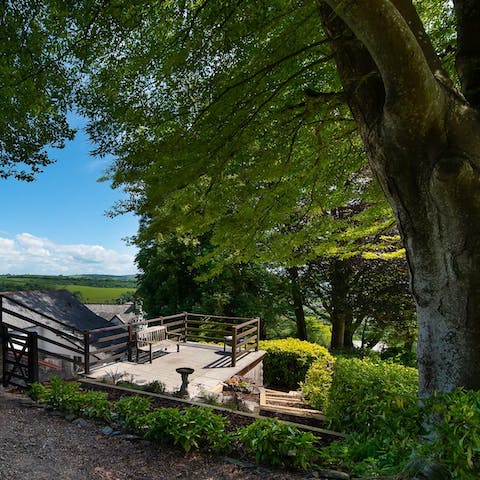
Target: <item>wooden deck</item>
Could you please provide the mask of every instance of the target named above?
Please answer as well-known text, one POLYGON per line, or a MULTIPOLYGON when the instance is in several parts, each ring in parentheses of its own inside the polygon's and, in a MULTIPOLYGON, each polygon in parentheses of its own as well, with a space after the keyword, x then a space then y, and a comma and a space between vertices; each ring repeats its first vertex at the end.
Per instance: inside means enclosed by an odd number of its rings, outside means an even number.
POLYGON ((181 385, 181 377, 175 370, 180 367, 189 367, 194 369, 194 373, 190 375, 188 389, 190 398, 195 398, 204 395, 212 395, 221 392, 223 384, 227 379, 235 375, 246 374, 253 369, 258 368, 265 355, 264 351, 242 353, 238 356, 236 366, 231 367, 231 356, 229 350, 225 353, 222 346, 215 346, 188 342, 180 345, 180 350, 176 353, 176 346, 171 346, 168 351, 157 356, 151 364, 147 361, 141 363, 122 361, 96 367, 85 377, 90 379, 107 381, 121 377, 125 380, 141 385, 155 381, 159 381, 165 385, 165 391, 169 393, 177 392, 181 385))

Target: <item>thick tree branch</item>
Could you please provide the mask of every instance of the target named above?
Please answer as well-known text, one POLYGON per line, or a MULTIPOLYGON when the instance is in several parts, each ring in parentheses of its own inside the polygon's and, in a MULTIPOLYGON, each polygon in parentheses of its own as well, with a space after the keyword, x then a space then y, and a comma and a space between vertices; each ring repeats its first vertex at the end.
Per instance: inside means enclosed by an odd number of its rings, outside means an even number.
POLYGON ((390 0, 325 0, 345 22, 368 50, 379 70, 384 84, 386 93, 385 114, 394 116, 397 123, 402 120, 412 133, 422 133, 429 129, 433 119, 437 118, 443 104, 441 90, 436 81, 422 49, 407 23, 399 11, 390 0))
POLYGON ((318 9, 324 28, 328 35, 344 90, 346 100, 353 114, 360 126, 367 128, 363 135, 368 135, 368 131, 375 127, 383 111, 384 97, 384 88, 377 67, 373 61, 371 56, 363 44, 356 39, 349 27, 332 10, 324 1, 318 0, 318 9))
POLYGON ((449 76, 435 50, 433 46, 415 7, 414 6, 411 0, 391 0, 406 22, 411 30, 424 54, 426 60, 432 72, 433 73, 441 76, 446 83, 453 85, 449 76))
POLYGON ((465 97, 475 109, 480 107, 480 36, 478 32, 480 24, 480 2, 477 0, 454 0, 457 29, 457 44, 456 67, 462 86, 462 91, 465 97))

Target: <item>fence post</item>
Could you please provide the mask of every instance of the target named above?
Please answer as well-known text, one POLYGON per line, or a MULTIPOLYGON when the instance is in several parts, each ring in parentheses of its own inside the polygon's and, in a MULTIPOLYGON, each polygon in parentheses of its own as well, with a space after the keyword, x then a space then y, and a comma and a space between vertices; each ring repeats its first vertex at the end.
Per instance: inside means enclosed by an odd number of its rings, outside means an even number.
POLYGON ((39 378, 38 355, 38 334, 35 332, 29 332, 27 337, 28 359, 28 383, 33 383, 38 382, 39 378))
POLYGON ((257 351, 259 350, 259 346, 260 330, 260 318, 257 318, 257 329, 256 340, 255 351, 257 351))
POLYGON ((236 326, 232 326, 232 349, 231 351, 232 355, 231 366, 234 367, 236 366, 237 352, 237 330, 236 326))
POLYGON ((184 340, 185 344, 187 342, 188 328, 188 312, 184 312, 184 340))
POLYGON ((84 371, 85 375, 90 373, 90 358, 89 360, 90 354, 90 331, 85 329, 84 334, 84 371))
POLYGON ((128 326, 128 341, 127 352, 128 350, 127 357, 129 362, 133 361, 132 360, 132 356, 133 336, 133 327, 131 323, 129 323, 128 326))
POLYGON ((7 367, 8 345, 8 330, 7 326, 2 323, 0 332, 1 336, 2 352, 2 383, 4 387, 8 387, 7 374, 7 367))

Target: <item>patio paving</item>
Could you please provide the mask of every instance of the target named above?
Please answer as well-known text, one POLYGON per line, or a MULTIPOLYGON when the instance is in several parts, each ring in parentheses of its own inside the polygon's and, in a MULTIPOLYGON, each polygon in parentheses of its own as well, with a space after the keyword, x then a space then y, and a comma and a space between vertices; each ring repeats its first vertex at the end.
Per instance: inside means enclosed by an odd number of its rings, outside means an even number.
POLYGON ((176 372, 176 368, 183 367, 189 367, 195 370, 189 377, 188 391, 191 399, 206 394, 212 395, 222 391, 222 383, 232 376, 248 371, 250 366, 258 363, 266 355, 264 351, 242 353, 238 355, 235 367, 231 367, 230 350, 227 346, 227 352, 223 352, 223 346, 209 345, 188 342, 180 345, 180 352, 176 351, 176 345, 170 345, 165 353, 157 353, 151 365, 147 359, 141 363, 122 361, 98 367, 91 371, 87 378, 98 380, 104 379, 111 380, 116 377, 123 375, 123 379, 140 385, 149 383, 156 380, 165 384, 165 392, 172 393, 179 391, 182 382, 180 374, 176 372))

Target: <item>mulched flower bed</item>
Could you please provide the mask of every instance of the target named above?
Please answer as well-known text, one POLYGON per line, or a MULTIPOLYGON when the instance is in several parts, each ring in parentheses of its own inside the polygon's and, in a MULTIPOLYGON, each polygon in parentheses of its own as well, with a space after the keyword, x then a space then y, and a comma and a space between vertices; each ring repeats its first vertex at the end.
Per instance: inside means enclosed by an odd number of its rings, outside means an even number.
MULTIPOLYGON (((250 424, 258 418, 258 415, 247 414, 212 405, 202 404, 163 394, 154 394, 138 390, 126 389, 111 385, 88 382, 81 382, 84 388, 107 391, 109 400, 115 401, 125 396, 132 395, 142 395, 149 396, 152 400, 152 405, 156 408, 167 408, 171 407, 184 408, 191 406, 198 406, 212 408, 217 413, 222 415, 228 419, 227 431, 231 432, 250 424)), ((324 432, 318 433, 314 432, 319 438, 318 446, 325 446, 334 441, 340 439, 340 436, 324 432)), ((291 421, 290 415, 275 415, 276 418, 283 421, 291 421)), ((296 424, 297 428, 310 431, 308 423, 302 425, 295 422, 291 422, 296 424)), ((311 419, 309 423, 314 423, 311 419)), ((310 425, 315 427, 318 425, 310 425)))

